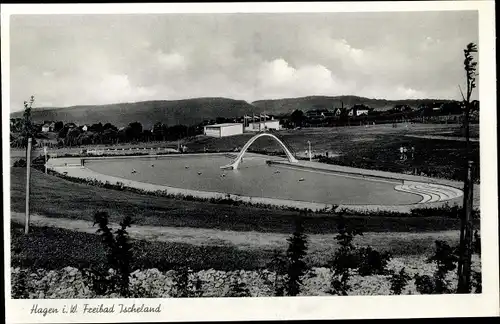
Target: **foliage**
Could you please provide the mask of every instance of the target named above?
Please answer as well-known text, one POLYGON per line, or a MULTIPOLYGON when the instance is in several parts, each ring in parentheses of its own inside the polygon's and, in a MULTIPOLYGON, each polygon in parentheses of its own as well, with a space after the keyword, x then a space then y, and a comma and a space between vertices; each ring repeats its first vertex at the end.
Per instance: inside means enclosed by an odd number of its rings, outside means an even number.
POLYGON ((336 251, 330 264, 333 273, 329 293, 337 295, 347 295, 350 288, 349 281, 350 275, 350 271, 357 268, 358 264, 355 252, 356 248, 353 243, 353 240, 356 235, 362 235, 362 233, 355 229, 348 228, 345 220, 342 214, 341 214, 337 225, 338 233, 335 238, 340 246, 338 250, 336 251))
POLYGON ((98 223, 99 227, 97 233, 101 235, 102 240, 107 250, 107 258, 110 268, 118 270, 120 293, 124 296, 128 296, 129 280, 131 269, 132 249, 126 229, 131 226, 131 220, 130 216, 126 216, 120 224, 120 228, 113 234, 112 229, 108 227, 109 221, 109 215, 105 212, 97 212, 94 216, 95 220, 94 225, 98 223))
POLYGON ((474 232, 473 248, 473 252, 480 255, 481 253, 481 237, 479 231, 476 229, 474 232))
POLYGON ((34 143, 34 139, 36 132, 36 130, 32 120, 31 112, 33 103, 35 102, 34 96, 31 96, 29 100, 30 101, 24 101, 24 109, 23 116, 24 120, 23 127, 21 134, 24 139, 24 146, 26 147, 28 143, 28 138, 32 138, 34 143))
POLYGON ((27 299, 28 297, 27 281, 28 279, 28 271, 26 270, 20 269, 16 269, 15 274, 12 275, 11 293, 13 299, 27 299))
POLYGON ((391 258, 391 255, 387 252, 379 252, 369 247, 358 249, 359 257, 358 273, 362 276, 368 276, 376 274, 386 274, 386 269, 387 265, 391 258))
POLYGON ((175 296, 178 297, 188 297, 189 295, 189 275, 192 271, 187 267, 183 266, 178 269, 174 278, 174 286, 176 287, 176 291, 175 296))
POLYGON ((476 80, 477 72, 476 74, 477 66, 477 62, 472 54, 478 52, 477 45, 473 43, 469 43, 464 50, 464 68, 466 72, 467 84, 467 91, 466 98, 463 98, 468 102, 470 102, 470 97, 473 91, 476 87, 476 80))
POLYGON ((291 115, 291 120, 295 127, 297 127, 302 126, 302 122, 303 124, 305 118, 304 113, 300 110, 295 110, 291 115))
POLYGON ((202 281, 197 277, 194 283, 190 280, 193 275, 193 270, 189 267, 184 265, 179 267, 175 272, 173 280, 174 290, 173 296, 181 298, 196 297, 200 297, 203 295, 202 286, 202 281))
POLYGON ((307 253, 307 237, 304 233, 303 220, 299 218, 295 222, 295 230, 290 238, 287 239, 289 245, 287 250, 288 266, 287 275, 288 273, 287 288, 288 295, 295 296, 299 294, 302 281, 301 277, 303 276, 306 270, 306 266, 304 259, 307 253))
POLYGON ((251 296, 250 292, 247 286, 244 281, 238 280, 238 278, 232 278, 227 295, 227 297, 247 297, 251 296))
POLYGON ((480 271, 472 271, 472 283, 471 281, 472 286, 475 290, 475 293, 482 293, 482 275, 480 271))
POLYGON ((366 247, 360 248, 354 245, 353 241, 356 236, 362 235, 362 232, 354 228, 349 228, 343 215, 340 213, 338 223, 338 232, 335 238, 340 246, 335 253, 330 263, 333 275, 331 280, 329 293, 337 295, 348 295, 350 287, 349 281, 352 271, 356 270, 360 276, 382 275, 387 274, 387 265, 391 258, 390 254, 386 252, 379 252, 370 247, 366 247))
POLYGON ((415 276, 415 280, 418 291, 423 294, 441 294, 452 293, 450 286, 450 284, 446 278, 449 272, 456 269, 456 263, 458 260, 456 248, 452 248, 445 242, 439 240, 435 242, 436 246, 435 254, 428 259, 428 263, 434 263, 437 265, 437 269, 433 275, 433 277, 426 275, 422 276, 418 275, 415 276))
POLYGON ((17 160, 13 163, 13 167, 21 167, 25 168, 26 166, 26 160, 21 158, 22 159, 17 160))
POLYGON ((407 284, 411 277, 405 270, 405 268, 403 268, 397 273, 393 273, 389 280, 391 283, 391 291, 392 291, 394 295, 400 295, 407 284))
POLYGON ((275 276, 273 284, 274 292, 275 296, 285 296, 285 288, 287 272, 287 265, 288 261, 285 255, 279 251, 275 249, 271 262, 266 266, 275 273, 275 276))

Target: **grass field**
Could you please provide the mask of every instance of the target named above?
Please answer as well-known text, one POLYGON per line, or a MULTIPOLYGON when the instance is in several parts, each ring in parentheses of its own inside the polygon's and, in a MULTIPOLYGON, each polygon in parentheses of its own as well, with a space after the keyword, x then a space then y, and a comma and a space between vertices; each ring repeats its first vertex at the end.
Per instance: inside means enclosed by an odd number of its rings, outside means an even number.
MULTIPOLYGON (((33 169, 31 185, 31 212, 51 217, 75 219, 93 221, 93 215, 98 211, 108 211, 111 222, 119 222, 124 216, 130 215, 136 225, 151 225, 181 227, 212 228, 224 230, 292 233, 294 220, 300 214, 291 211, 264 209, 243 206, 235 207, 227 205, 171 199, 108 189, 82 184, 77 184, 33 169)), ((356 215, 348 216, 351 224, 368 232, 420 232, 459 229, 459 220, 443 217, 436 212, 436 216, 425 217, 399 216, 374 216, 356 215)), ((11 207, 13 211, 23 212, 25 207, 25 170, 21 168, 11 168, 11 207)), ((337 221, 333 215, 312 214, 305 216, 304 224, 308 233, 335 233, 337 221)))

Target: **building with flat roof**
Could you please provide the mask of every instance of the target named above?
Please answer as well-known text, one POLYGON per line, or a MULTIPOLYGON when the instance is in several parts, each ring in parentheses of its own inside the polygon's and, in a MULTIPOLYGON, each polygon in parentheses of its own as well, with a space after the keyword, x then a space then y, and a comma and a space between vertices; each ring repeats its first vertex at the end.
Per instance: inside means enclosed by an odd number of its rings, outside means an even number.
POLYGON ((212 137, 223 137, 236 135, 243 134, 243 124, 239 123, 222 123, 224 124, 220 124, 210 125, 204 126, 204 135, 212 137))
POLYGON ((256 131, 273 130, 279 130, 280 128, 279 120, 274 120, 273 118, 273 120, 249 122, 248 126, 246 128, 245 126, 245 131, 256 131))

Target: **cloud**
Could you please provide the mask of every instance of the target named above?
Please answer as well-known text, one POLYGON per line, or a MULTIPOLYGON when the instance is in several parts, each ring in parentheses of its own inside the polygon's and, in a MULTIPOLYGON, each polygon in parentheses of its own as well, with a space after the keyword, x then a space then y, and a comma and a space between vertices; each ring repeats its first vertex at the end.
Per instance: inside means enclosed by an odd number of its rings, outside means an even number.
POLYGON ((183 56, 178 53, 174 53, 164 54, 163 52, 159 51, 157 54, 157 59, 160 66, 163 70, 171 71, 172 70, 182 70, 186 69, 187 65, 187 62, 184 56, 183 56))
POLYGON ((262 63, 258 73, 258 91, 262 97, 286 97, 312 95, 323 95, 340 94, 347 89, 332 73, 329 69, 321 65, 306 65, 299 67, 292 67, 285 59, 280 58, 272 61, 262 63))
POLYGON ((206 96, 222 96, 251 101, 266 98, 293 97, 312 95, 355 95, 391 99, 424 97, 459 98, 457 84, 463 83, 462 50, 467 43, 478 41, 477 12, 451 12, 284 14, 166 15, 84 15, 80 16, 58 15, 15 16, 11 20, 11 106, 13 110, 22 109, 22 102, 32 94, 36 95, 36 104, 49 103, 55 106, 110 103, 125 101, 178 99, 206 96))

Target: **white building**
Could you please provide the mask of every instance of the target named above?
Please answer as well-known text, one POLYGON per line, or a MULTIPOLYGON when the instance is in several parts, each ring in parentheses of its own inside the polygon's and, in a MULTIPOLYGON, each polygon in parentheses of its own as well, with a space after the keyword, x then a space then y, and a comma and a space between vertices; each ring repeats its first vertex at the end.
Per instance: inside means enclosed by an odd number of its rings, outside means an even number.
POLYGON ((212 137, 223 137, 236 135, 243 134, 243 124, 239 123, 226 123, 222 124, 208 125, 204 127, 204 135, 212 137))
POLYGON ((248 126, 246 128, 245 126, 245 131, 261 131, 273 129, 274 130, 280 130, 280 127, 279 120, 274 120, 273 118, 273 120, 250 122, 248 126))

